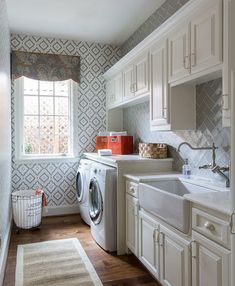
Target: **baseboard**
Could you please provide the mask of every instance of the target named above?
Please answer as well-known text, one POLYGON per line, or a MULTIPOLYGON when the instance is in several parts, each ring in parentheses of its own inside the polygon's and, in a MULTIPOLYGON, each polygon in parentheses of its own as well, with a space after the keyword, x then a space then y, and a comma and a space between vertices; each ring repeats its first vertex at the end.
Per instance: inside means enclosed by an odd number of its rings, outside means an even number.
POLYGON ((12 225, 12 215, 8 224, 5 237, 3 242, 2 240, 1 252, 0 257, 0 285, 3 285, 4 278, 5 272, 6 264, 8 253, 10 241, 12 225))
POLYGON ((51 216, 67 215, 70 214, 78 214, 79 212, 79 206, 77 205, 69 205, 67 206, 50 206, 46 207, 43 211, 43 215, 44 217, 51 216))

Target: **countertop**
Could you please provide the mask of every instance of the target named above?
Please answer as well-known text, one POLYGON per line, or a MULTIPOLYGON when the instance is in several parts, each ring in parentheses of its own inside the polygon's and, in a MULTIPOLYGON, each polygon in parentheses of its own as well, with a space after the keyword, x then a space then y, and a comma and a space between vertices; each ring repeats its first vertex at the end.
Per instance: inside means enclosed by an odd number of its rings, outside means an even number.
POLYGON ((230 195, 230 189, 225 187, 214 181, 205 178, 193 176, 189 179, 182 178, 182 175, 176 172, 166 172, 162 173, 151 173, 143 174, 145 173, 137 174, 125 174, 124 177, 137 182, 142 183, 155 180, 178 179, 184 182, 204 187, 208 189, 208 191, 196 193, 185 194, 184 197, 191 202, 196 203, 202 206, 230 215, 232 211, 231 212, 230 200, 231 202, 230 195))
POLYGON ((226 191, 220 192, 221 191, 217 191, 215 192, 211 192, 192 194, 188 194, 184 195, 185 198, 190 201, 211 209, 230 215, 232 213, 231 204, 231 198, 230 191, 226 191))
POLYGON ((147 162, 152 161, 157 162, 161 161, 168 162, 172 162, 173 160, 173 158, 160 159, 155 159, 143 158, 138 155, 139 154, 121 155, 102 156, 101 156, 96 153, 84 153, 85 157, 92 159, 96 161, 114 163, 118 163, 124 161, 132 162, 130 161, 137 162, 135 161, 147 162))

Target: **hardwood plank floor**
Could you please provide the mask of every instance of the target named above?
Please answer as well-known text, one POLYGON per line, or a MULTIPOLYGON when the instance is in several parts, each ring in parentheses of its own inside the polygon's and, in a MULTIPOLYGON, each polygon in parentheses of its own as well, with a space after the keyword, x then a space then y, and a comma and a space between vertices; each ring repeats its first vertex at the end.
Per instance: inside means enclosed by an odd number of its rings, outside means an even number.
POLYGON ((104 286, 132 286, 137 285, 156 286, 160 286, 141 264, 134 255, 117 256, 116 254, 111 254, 106 252, 95 243, 90 234, 90 230, 88 226, 82 222, 79 215, 72 215, 68 216, 54 217, 43 218, 43 223, 40 230, 22 230, 18 235, 13 228, 8 256, 4 282, 4 286, 15 286, 15 273, 16 259, 17 245, 42 241, 75 237, 79 239, 83 247, 95 268, 104 286))

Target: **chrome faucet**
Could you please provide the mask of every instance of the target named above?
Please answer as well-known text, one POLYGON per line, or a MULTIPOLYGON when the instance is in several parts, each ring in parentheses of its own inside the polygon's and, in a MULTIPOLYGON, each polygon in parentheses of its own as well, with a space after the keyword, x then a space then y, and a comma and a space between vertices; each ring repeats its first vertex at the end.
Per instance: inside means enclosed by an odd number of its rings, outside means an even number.
POLYGON ((211 169, 213 173, 217 173, 223 177, 225 180, 226 178, 226 187, 230 187, 230 181, 229 176, 228 176, 223 173, 228 172, 229 172, 230 169, 229 166, 223 167, 221 167, 216 164, 216 154, 215 150, 219 148, 214 146, 216 145, 213 143, 211 147, 195 147, 191 146, 188 142, 183 142, 178 146, 177 151, 180 152, 181 145, 186 145, 193 150, 212 150, 212 163, 200 166, 199 165, 199 169, 211 169))

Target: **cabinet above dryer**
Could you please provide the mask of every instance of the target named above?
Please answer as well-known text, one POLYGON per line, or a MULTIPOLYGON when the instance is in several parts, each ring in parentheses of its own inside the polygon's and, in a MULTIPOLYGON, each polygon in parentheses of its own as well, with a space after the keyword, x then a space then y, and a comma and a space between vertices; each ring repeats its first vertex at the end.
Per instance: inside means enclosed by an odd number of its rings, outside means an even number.
MULTIPOLYGON (((195 129, 196 122, 195 111, 196 107, 195 102, 195 90, 196 85, 216 78, 223 77, 223 91, 224 95, 223 108, 223 122, 224 126, 229 126, 230 116, 230 92, 228 51, 230 46, 228 37, 226 36, 230 27, 230 17, 228 0, 192 0, 187 3, 152 33, 134 48, 110 69, 104 75, 108 87, 110 80, 112 81, 116 76, 121 74, 120 80, 122 87, 119 92, 121 95, 114 96, 123 99, 107 105, 109 111, 107 121, 110 128, 109 119, 115 109, 121 109, 127 106, 134 105, 144 101, 150 101, 150 122, 151 130, 191 130, 195 129)), ((120 131, 121 129, 121 118, 120 120, 120 131)))

